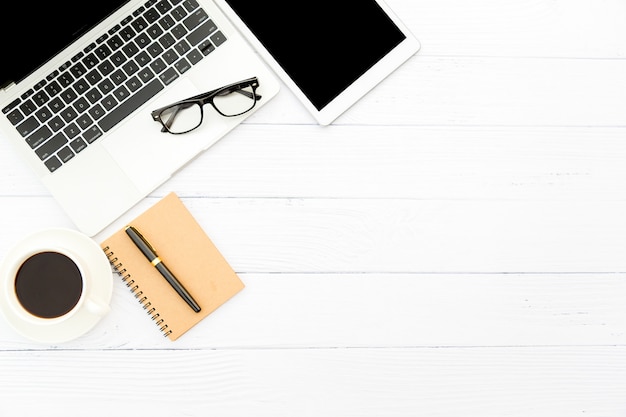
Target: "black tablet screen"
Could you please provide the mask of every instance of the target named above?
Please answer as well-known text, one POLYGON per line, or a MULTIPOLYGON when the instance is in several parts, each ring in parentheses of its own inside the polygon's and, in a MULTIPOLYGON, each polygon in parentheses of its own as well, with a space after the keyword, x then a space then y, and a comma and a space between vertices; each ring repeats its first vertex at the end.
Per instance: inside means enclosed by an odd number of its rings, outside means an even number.
POLYGON ((318 110, 323 108, 395 47, 405 39, 404 34, 374 0, 318 0, 310 2, 278 1, 225 0, 318 110))

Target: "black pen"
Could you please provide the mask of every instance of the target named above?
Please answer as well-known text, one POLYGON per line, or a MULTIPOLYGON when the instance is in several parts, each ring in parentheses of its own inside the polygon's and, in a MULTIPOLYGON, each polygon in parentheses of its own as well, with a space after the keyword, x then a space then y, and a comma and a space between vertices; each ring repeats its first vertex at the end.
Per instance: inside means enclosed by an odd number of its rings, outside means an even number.
POLYGON ((133 242, 147 258, 150 262, 185 301, 195 312, 199 312, 201 309, 197 302, 193 298, 161 260, 155 250, 141 234, 137 229, 132 226, 127 226, 125 230, 127 234, 133 242))

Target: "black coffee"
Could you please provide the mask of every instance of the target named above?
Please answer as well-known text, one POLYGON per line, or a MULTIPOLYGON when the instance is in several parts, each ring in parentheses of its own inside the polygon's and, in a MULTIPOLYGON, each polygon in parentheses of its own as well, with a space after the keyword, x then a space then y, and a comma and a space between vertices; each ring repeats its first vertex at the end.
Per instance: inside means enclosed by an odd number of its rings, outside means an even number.
POLYGON ((39 252, 26 260, 18 270, 15 281, 15 289, 17 297, 24 309, 36 316, 43 318, 56 318, 68 313, 78 302, 82 292, 83 284, 80 271, 75 263, 67 256, 57 252, 39 252))

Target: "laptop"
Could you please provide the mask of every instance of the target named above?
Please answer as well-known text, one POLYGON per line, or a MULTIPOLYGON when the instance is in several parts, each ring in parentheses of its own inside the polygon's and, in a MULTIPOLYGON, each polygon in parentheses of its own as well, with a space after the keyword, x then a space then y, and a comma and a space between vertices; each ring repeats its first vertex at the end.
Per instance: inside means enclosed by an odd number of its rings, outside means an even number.
POLYGON ((99 0, 88 4, 59 0, 52 2, 10 1, 3 6, 3 15, 13 21, 15 25, 0 25, 0 34, 5 41, 0 76, 0 139, 12 141, 19 155, 28 163, 78 229, 89 236, 94 236, 126 212, 195 157, 210 147, 277 94, 281 84, 212 0, 99 0), (207 104, 202 125, 188 133, 177 135, 162 131, 162 126, 151 117, 151 110, 251 77, 258 79, 257 95, 261 97, 251 111, 236 117, 224 117, 207 104))

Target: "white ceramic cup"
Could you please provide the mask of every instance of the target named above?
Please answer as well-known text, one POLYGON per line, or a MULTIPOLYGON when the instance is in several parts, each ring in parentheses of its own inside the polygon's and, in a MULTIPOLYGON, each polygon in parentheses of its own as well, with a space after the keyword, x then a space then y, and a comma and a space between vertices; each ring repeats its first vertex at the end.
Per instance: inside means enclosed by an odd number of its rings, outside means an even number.
POLYGON ((80 254, 69 248, 50 244, 42 246, 25 247, 13 252, 3 271, 3 297, 6 304, 17 318, 36 326, 52 326, 68 320, 78 314, 89 314, 103 317, 110 309, 109 305, 99 299, 98 294, 94 292, 93 278, 89 266, 85 264, 80 254), (75 267, 72 271, 72 263, 75 267))

